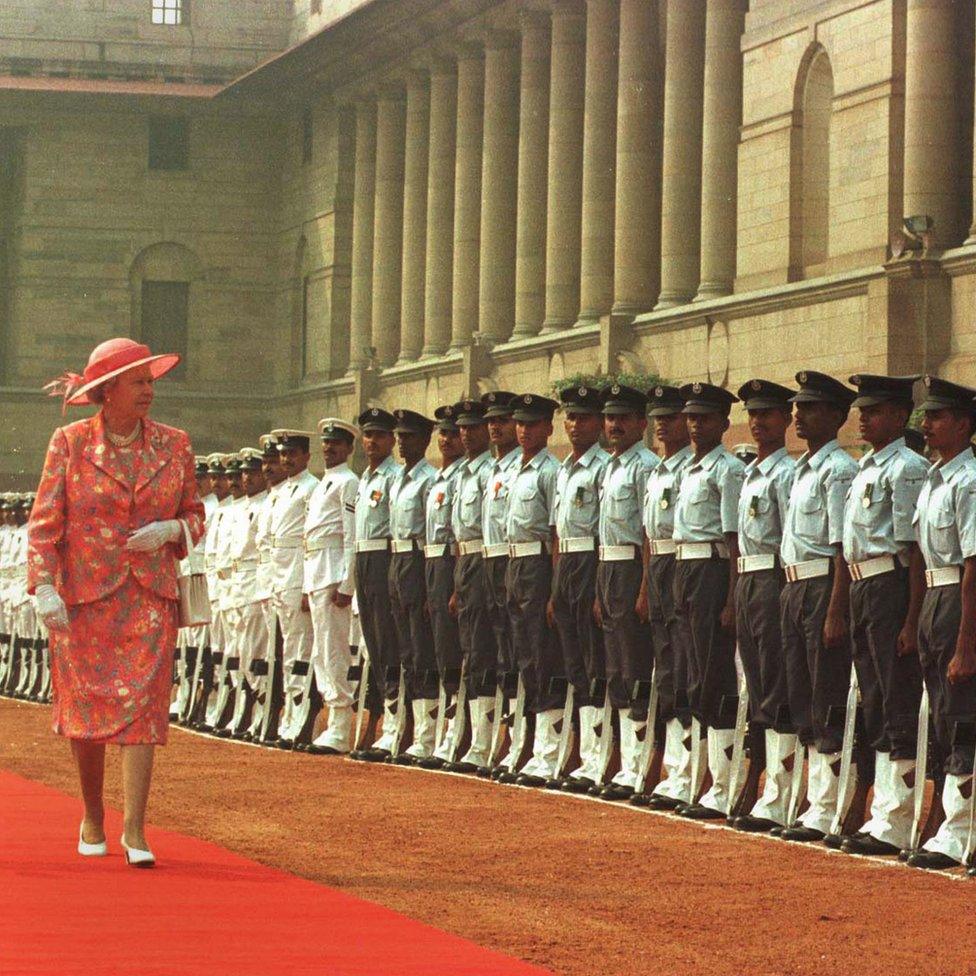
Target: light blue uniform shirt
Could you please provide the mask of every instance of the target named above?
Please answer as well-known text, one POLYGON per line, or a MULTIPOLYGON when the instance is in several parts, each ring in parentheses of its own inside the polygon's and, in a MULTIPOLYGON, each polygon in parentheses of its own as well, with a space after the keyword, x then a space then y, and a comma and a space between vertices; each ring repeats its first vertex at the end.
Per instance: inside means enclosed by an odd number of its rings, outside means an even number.
POLYGON ((738 543, 741 555, 779 554, 796 464, 783 447, 760 462, 756 459, 746 466, 744 480, 740 496, 738 515, 738 543))
POLYGON ((505 527, 509 494, 508 489, 508 482, 521 457, 521 447, 516 447, 503 457, 495 460, 489 467, 484 489, 482 523, 484 545, 495 545, 507 542, 505 527))
POLYGON ((935 464, 930 467, 918 499, 915 518, 916 537, 928 569, 962 565, 964 560, 976 556, 976 458, 968 447, 946 463, 935 464))
POLYGON ((520 457, 512 468, 508 484, 508 502, 505 523, 505 541, 512 543, 536 541, 549 541, 555 520, 556 480, 560 462, 545 448, 523 465, 520 457))
POLYGON ((355 516, 355 540, 381 539, 390 537, 390 516, 389 512, 391 484, 398 479, 401 467, 390 455, 372 471, 367 467, 360 476, 356 499, 355 516))
POLYGON ((599 528, 599 543, 606 546, 629 545, 642 546, 643 508, 649 473, 660 464, 660 459, 639 441, 618 456, 611 456, 607 464, 601 488, 599 528))
POLYGON ((556 484, 556 512, 555 525, 559 539, 580 538, 596 538, 598 534, 600 503, 599 493, 601 484, 610 455, 596 442, 578 460, 574 460, 571 454, 564 459, 559 467, 556 484))
POLYGON ((453 497, 456 490, 458 477, 465 460, 463 456, 447 466, 438 470, 428 492, 426 504, 426 544, 454 543, 452 520, 453 497))
POLYGON ((470 460, 464 459, 459 468, 453 494, 452 515, 452 527, 455 538, 460 542, 482 539, 482 505, 492 458, 489 450, 470 460))
POLYGON ((783 534, 781 561, 786 565, 822 558, 834 558, 838 553, 843 534, 843 520, 845 499, 857 467, 856 463, 842 448, 834 438, 812 455, 807 451, 797 460, 783 534))
POLYGON ((744 467, 741 461, 720 444, 698 461, 692 457, 684 467, 675 508, 673 538, 678 543, 724 542, 727 534, 736 533, 738 524, 738 506, 744 475, 744 467))
POLYGON ((847 496, 844 515, 843 550, 845 559, 851 564, 884 555, 896 555, 915 540, 913 521, 916 503, 927 473, 928 465, 925 459, 907 447, 904 438, 899 438, 878 451, 870 451, 861 458, 847 496))
POLYGON ((408 471, 401 470, 400 477, 392 483, 390 499, 390 529, 392 538, 396 540, 416 539, 422 541, 425 536, 425 524, 426 502, 430 487, 437 475, 437 470, 423 457, 408 471))
POLYGON ((691 446, 685 446, 668 458, 661 459, 660 464, 649 472, 643 506, 643 519, 645 531, 649 540, 670 540, 673 535, 675 506, 682 473, 692 455, 691 446))

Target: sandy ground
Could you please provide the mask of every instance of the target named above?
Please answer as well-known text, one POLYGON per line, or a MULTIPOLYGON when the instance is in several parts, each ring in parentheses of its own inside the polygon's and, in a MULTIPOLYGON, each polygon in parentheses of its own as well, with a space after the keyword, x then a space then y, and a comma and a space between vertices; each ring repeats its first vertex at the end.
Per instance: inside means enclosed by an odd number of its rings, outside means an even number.
MULTIPOLYGON (((641 973, 704 976, 824 976, 976 973, 976 882, 702 825, 622 806, 494 784, 470 778, 261 749, 196 736, 174 728, 169 746, 159 751, 150 814, 151 823, 208 839, 247 856, 384 905, 467 938, 566 974, 641 973)), ((66 743, 50 734, 47 708, 0 699, 0 767, 75 794, 78 790, 66 743)), ((110 750, 106 792, 111 805, 121 805, 117 749, 110 750)), ((73 844, 76 821, 64 824, 66 844, 73 844)))

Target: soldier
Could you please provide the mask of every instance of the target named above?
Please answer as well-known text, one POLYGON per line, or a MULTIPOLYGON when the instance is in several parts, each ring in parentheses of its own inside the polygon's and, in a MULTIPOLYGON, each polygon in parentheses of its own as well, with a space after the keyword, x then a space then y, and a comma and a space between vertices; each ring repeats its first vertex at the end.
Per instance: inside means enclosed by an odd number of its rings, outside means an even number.
POLYGON ((708 767, 713 782, 703 798, 680 809, 680 815, 693 819, 724 819, 727 813, 734 733, 737 686, 735 662, 735 593, 738 551, 737 532, 738 506, 744 472, 743 464, 722 446, 722 438, 729 425, 730 405, 738 400, 728 391, 710 384, 694 383, 680 388, 694 454, 683 471, 675 509, 673 538, 677 544, 674 593, 681 642, 689 648, 688 697, 692 713, 707 732, 708 767))
POLYGON ((648 415, 653 425, 654 440, 662 446, 661 463, 649 471, 643 505, 643 520, 646 537, 643 593, 652 634, 658 693, 658 721, 664 725, 664 740, 661 761, 662 777, 650 794, 635 795, 630 802, 660 810, 674 809, 691 801, 691 754, 689 732, 691 716, 687 701, 688 648, 681 643, 677 628, 673 590, 676 544, 673 540, 674 510, 682 473, 691 455, 686 417, 682 412, 686 402, 678 389, 670 386, 657 386, 648 393, 648 415))
POLYGON ((863 701, 866 732, 875 753, 875 778, 870 817, 858 833, 845 840, 841 849, 854 854, 896 854, 909 844, 912 820, 917 724, 922 682, 918 654, 918 623, 924 589, 924 566, 912 525, 916 503, 928 472, 925 460, 906 446, 903 432, 913 408, 912 387, 918 377, 888 377, 860 374, 849 379, 860 392, 854 404, 860 411, 859 432, 871 448, 861 459, 845 504, 843 550, 850 572, 850 619, 855 663, 863 701))
POLYGON ((350 649, 351 607, 354 585, 355 508, 358 478, 348 465, 359 429, 337 418, 320 419, 319 426, 326 472, 310 495, 304 530, 304 592, 308 601, 313 629, 313 657, 315 681, 328 712, 328 725, 308 748, 316 754, 344 754, 349 752, 353 723, 353 689, 348 677, 351 660, 350 649))
POLYGON ((460 645, 464 664, 471 733, 470 748, 461 759, 444 767, 449 771, 487 775, 490 759, 494 699, 498 661, 496 644, 492 627, 490 596, 483 563, 482 505, 492 462, 484 404, 468 399, 456 404, 455 412, 461 441, 465 454, 457 475, 453 498, 451 523, 458 547, 451 604, 457 618, 460 645))
POLYGON ((648 702, 635 697, 635 684, 651 679, 653 654, 649 624, 638 612, 643 583, 643 506, 649 473, 660 463, 659 458, 644 446, 647 398, 643 392, 615 383, 603 391, 604 429, 611 451, 601 489, 599 525, 600 546, 594 612, 604 632, 608 694, 611 706, 616 710, 620 733, 620 769, 605 788, 601 785, 604 769, 599 769, 592 792, 612 801, 632 797, 640 770, 642 744, 654 717, 648 715, 648 702))
POLYGON ((546 620, 546 610, 552 590, 552 545, 554 538, 556 478, 559 464, 546 446, 553 431, 552 418, 558 404, 551 399, 527 393, 512 400, 512 415, 521 452, 508 477, 508 499, 504 531, 510 549, 506 576, 507 605, 511 621, 512 650, 523 686, 526 713, 536 716, 532 755, 520 773, 517 769, 518 756, 498 781, 541 787, 555 777, 560 737, 563 695, 551 688, 551 679, 562 674, 562 663, 556 637, 546 620))
POLYGON ((13 642, 12 607, 11 603, 13 582, 13 550, 14 530, 16 526, 15 509, 16 495, 10 491, 0 495, 0 575, 0 693, 6 688, 8 678, 15 667, 13 642))
POLYGON ((437 695, 437 666, 428 614, 423 545, 427 496, 437 473, 425 457, 433 429, 433 422, 414 411, 399 409, 394 411, 397 448, 403 463, 399 476, 391 487, 390 504, 391 554, 389 584, 390 601, 407 695, 411 701, 413 721, 413 741, 400 760, 405 763, 432 757, 436 733, 437 695))
POLYGON ((311 664, 313 636, 310 614, 303 599, 303 536, 308 499, 319 481, 308 469, 312 432, 277 428, 270 433, 276 440, 282 468, 285 478, 275 496, 270 517, 270 531, 272 538, 272 600, 282 640, 282 683, 284 698, 278 746, 285 749, 293 748, 303 731, 301 706, 305 684, 303 678, 311 664))
POLYGON ((792 390, 767 380, 752 379, 736 391, 747 412, 750 430, 756 445, 754 458, 747 463, 738 509, 738 575, 735 600, 738 647, 747 689, 750 750, 749 778, 741 797, 742 814, 733 820, 738 830, 760 832, 789 825, 793 759, 798 744, 789 719, 788 697, 780 626, 780 595, 785 581, 779 556, 795 466, 785 447, 786 433, 792 422, 792 390), (763 795, 756 801, 760 773, 766 771, 763 795))
POLYGON ((262 452, 247 446, 238 452, 242 498, 231 511, 232 515, 228 529, 228 547, 232 570, 230 593, 225 618, 228 633, 227 652, 234 659, 227 667, 233 684, 234 707, 229 720, 217 733, 220 737, 241 736, 246 729, 253 709, 254 691, 249 681, 250 669, 256 650, 265 648, 261 632, 265 627, 264 617, 255 599, 258 564, 258 553, 256 544, 257 518, 267 496, 266 480, 262 470, 262 452))
MULTIPOLYGON (((557 472, 555 529, 557 542, 552 592, 547 611, 550 626, 556 630, 562 650, 564 671, 573 691, 573 698, 578 714, 580 767, 550 784, 570 792, 584 793, 597 784, 600 752, 597 733, 603 702, 590 699, 592 681, 605 678, 605 662, 602 633, 596 625, 593 608, 596 595, 597 553, 599 529, 600 488, 610 455, 600 445, 603 422, 601 392, 592 386, 581 385, 564 388, 560 393, 565 428, 571 449, 557 472)), ((573 722, 572 711, 564 715, 564 722, 573 722)))
POLYGON ((842 730, 832 716, 844 706, 852 664, 847 621, 849 594, 849 579, 841 551, 844 502, 857 466, 836 440, 838 431, 845 422, 855 393, 832 377, 812 370, 796 373, 799 390, 791 399, 796 409, 796 434, 808 447, 796 464, 780 549, 786 582, 781 593, 781 630, 786 668, 790 718, 800 743, 808 752, 807 808, 796 823, 781 832, 784 839, 808 842, 823 839, 831 827, 838 801, 842 730))
POLYGON ((399 478, 400 468, 392 456, 396 419, 385 410, 375 407, 363 411, 357 419, 367 464, 359 480, 355 511, 355 568, 356 594, 360 622, 370 662, 370 711, 375 714, 382 702, 383 724, 381 737, 373 744, 351 752, 353 758, 374 762, 388 760, 396 742, 396 726, 399 679, 399 658, 395 626, 392 618, 389 595, 390 545, 390 496, 393 483, 399 478))
POLYGON ((976 652, 974 645, 976 597, 976 463, 969 445, 976 427, 976 390, 930 376, 924 377, 927 394, 920 408, 925 411, 922 428, 928 448, 937 455, 917 501, 916 534, 926 564, 926 589, 919 625, 919 648, 935 734, 936 784, 943 775, 942 802, 945 818, 937 833, 907 859, 911 866, 930 869, 953 868, 963 861, 967 847, 973 798, 973 747, 972 724, 976 718, 976 652))
POLYGON ((438 711, 437 728, 441 738, 433 756, 421 759, 418 764, 427 768, 440 768, 455 758, 451 751, 456 729, 463 727, 464 716, 452 704, 460 689, 461 650, 456 616, 451 612, 450 603, 454 590, 455 556, 455 539, 452 526, 452 511, 458 476, 465 459, 454 404, 439 406, 435 411, 438 447, 442 463, 427 494, 425 562, 427 596, 434 648, 441 685, 441 697, 445 714, 438 711))

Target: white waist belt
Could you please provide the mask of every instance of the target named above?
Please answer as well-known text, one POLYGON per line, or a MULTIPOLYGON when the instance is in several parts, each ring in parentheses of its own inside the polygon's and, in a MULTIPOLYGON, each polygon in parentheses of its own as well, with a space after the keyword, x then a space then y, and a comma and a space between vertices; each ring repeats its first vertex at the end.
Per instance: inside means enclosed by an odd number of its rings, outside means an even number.
POLYGON ((255 569, 258 564, 258 560, 253 558, 235 560, 233 566, 235 572, 246 570, 255 569))
POLYGON ((271 555, 269 552, 263 551, 259 553, 258 560, 259 564, 267 564, 271 562, 271 555))
POLYGON ((357 541, 355 545, 356 552, 385 551, 389 549, 390 540, 386 539, 368 539, 357 541))
POLYGON ((311 542, 305 542, 304 547, 305 554, 310 555, 328 549, 339 549, 343 548, 343 543, 341 539, 333 537, 334 538, 327 538, 311 542))
POLYGON ((395 539, 390 542, 391 552, 400 554, 414 551, 421 548, 420 544, 414 539, 401 540, 395 539))
POLYGON ((794 582, 828 576, 831 568, 831 560, 826 557, 795 563, 784 568, 787 581, 794 582))
POLYGON ((852 580, 859 581, 892 572, 896 569, 895 556, 887 555, 855 563, 848 564, 852 580))
POLYGON ((710 559, 714 556, 724 559, 730 558, 726 543, 710 542, 702 543, 677 543, 676 558, 681 561, 710 559))
POLYGON ((527 542, 510 544, 508 548, 510 558, 522 558, 537 555, 541 555, 544 551, 548 553, 548 546, 546 546, 540 541, 527 542))
POLYGON ((671 555, 677 552, 678 545, 673 539, 663 539, 659 540, 649 540, 649 551, 651 555, 671 555))
POLYGON ((482 554, 484 547, 482 538, 458 543, 458 555, 482 554))
POLYGON ((639 547, 632 544, 626 544, 624 545, 603 545, 599 547, 599 560, 604 562, 633 560, 639 553, 639 547))
POLYGON ((510 546, 506 543, 483 545, 483 554, 484 558, 494 558, 502 556, 508 556, 510 546))
POLYGON ((571 537, 573 538, 560 539, 558 545, 558 551, 561 553, 586 552, 594 551, 596 547, 595 539, 589 537, 571 537))
POLYGON ((755 555, 743 556, 738 557, 737 564, 737 570, 739 574, 745 574, 759 571, 772 569, 776 567, 777 561, 775 554, 759 554, 755 555))
POLYGON ((440 558, 447 554, 449 547, 447 543, 440 543, 438 544, 430 544, 424 546, 424 550, 425 558, 440 558))
POLYGON ((279 540, 278 538, 274 539, 272 544, 274 549, 296 549, 302 547, 302 540, 284 539, 279 540))
POLYGON ((927 588, 933 588, 957 584, 961 582, 962 572, 961 567, 957 566, 948 566, 925 571, 925 580, 927 588))

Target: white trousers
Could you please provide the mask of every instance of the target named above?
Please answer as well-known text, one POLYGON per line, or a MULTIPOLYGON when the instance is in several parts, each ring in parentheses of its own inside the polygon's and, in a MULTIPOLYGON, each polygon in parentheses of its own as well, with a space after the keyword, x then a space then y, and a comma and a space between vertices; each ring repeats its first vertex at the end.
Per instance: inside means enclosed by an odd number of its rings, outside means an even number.
POLYGON ((292 674, 292 666, 295 661, 311 661, 313 638, 311 615, 289 601, 281 599, 280 595, 276 594, 273 598, 274 608, 281 630, 283 650, 283 689, 293 696, 301 695, 306 681, 303 676, 292 674))
POLYGON ((333 584, 309 594, 310 613, 313 632, 313 648, 312 657, 317 687, 322 694, 325 705, 329 708, 351 706, 354 700, 353 688, 347 677, 351 663, 350 640, 351 607, 340 608, 331 601, 338 588, 338 584, 333 584))

